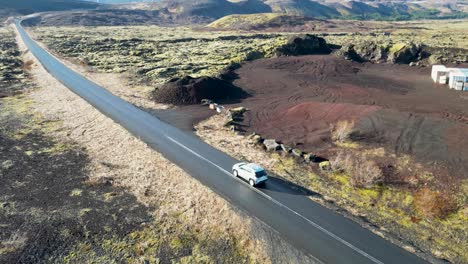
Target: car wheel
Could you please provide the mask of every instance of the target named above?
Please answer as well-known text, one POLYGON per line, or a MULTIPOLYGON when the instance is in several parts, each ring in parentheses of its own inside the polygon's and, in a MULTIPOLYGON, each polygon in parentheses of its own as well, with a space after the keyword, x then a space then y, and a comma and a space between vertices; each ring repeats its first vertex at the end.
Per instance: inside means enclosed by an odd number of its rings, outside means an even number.
POLYGON ((255 183, 252 178, 251 180, 250 178, 249 183, 252 187, 255 186, 255 183))
POLYGON ((238 173, 237 170, 233 170, 233 175, 236 177, 238 177, 238 173))

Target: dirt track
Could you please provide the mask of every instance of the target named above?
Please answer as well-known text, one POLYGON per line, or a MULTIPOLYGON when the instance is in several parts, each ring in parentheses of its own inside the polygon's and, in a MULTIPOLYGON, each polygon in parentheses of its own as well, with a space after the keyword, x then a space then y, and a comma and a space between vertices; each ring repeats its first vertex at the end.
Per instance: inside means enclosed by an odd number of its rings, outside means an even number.
POLYGON ((358 132, 364 136, 360 139, 366 143, 383 143, 397 154, 410 154, 423 161, 438 165, 435 168, 443 174, 464 177, 464 171, 468 170, 468 139, 463 138, 463 131, 468 131, 468 94, 449 90, 444 86, 434 85, 430 77, 430 68, 418 68, 405 65, 371 64, 361 64, 342 60, 330 55, 324 56, 287 57, 259 60, 248 63, 236 71, 238 78, 234 83, 252 95, 241 104, 253 110, 246 115, 244 123, 246 130, 283 141, 287 144, 297 145, 305 150, 320 153, 333 145, 330 138, 330 126, 340 120, 356 120, 358 132))

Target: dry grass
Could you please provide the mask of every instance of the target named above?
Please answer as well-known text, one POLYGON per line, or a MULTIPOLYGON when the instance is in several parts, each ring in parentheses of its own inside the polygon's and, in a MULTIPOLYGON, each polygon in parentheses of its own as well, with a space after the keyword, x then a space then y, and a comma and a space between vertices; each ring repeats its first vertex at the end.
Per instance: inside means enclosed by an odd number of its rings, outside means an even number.
POLYGON ((334 141, 343 142, 349 140, 355 126, 354 121, 343 120, 345 121, 339 121, 332 129, 332 138, 334 141))
POLYGON ((330 161, 334 170, 341 173, 345 173, 350 176, 350 182, 354 187, 365 188, 370 188, 374 186, 383 182, 383 175, 382 171, 377 164, 373 161, 368 159, 364 156, 359 153, 354 152, 350 152, 346 153, 342 151, 330 161))
MULTIPOLYGON (((30 72, 39 88, 28 95, 34 101, 33 106, 34 111, 41 114, 45 119, 62 120, 56 129, 51 132, 53 136, 77 142, 87 151, 91 161, 89 168, 90 176, 86 183, 93 186, 110 183, 115 186, 124 188, 137 197, 138 201, 154 209, 153 214, 159 222, 169 221, 167 225, 174 229, 180 228, 194 230, 213 239, 234 237, 252 262, 266 263, 287 261, 308 262, 306 257, 280 238, 261 222, 252 219, 232 206, 220 197, 159 154, 151 149, 114 122, 103 115, 54 79, 36 62, 30 72), (170 224, 174 216, 178 219, 178 223, 170 224), (275 260, 269 257, 275 255, 275 260)), ((36 60, 28 52, 25 57, 26 60, 36 60)), ((25 51, 24 44, 19 41, 21 48, 25 51)))
POLYGON ((415 193, 414 198, 414 205, 417 211, 425 217, 434 218, 444 219, 450 214, 456 211, 457 205, 453 198, 446 194, 438 191, 434 191, 428 188, 422 188, 415 193))
POLYGON ((6 240, 2 241, 0 241, 0 255, 4 253, 7 253, 13 251, 18 250, 24 247, 28 238, 26 234, 19 231, 17 231, 12 233, 10 237, 6 240))
MULTIPOLYGON (((276 153, 265 152, 246 137, 234 134, 222 125, 223 117, 219 114, 199 123, 196 127, 197 134, 208 143, 238 159, 257 162, 271 172, 285 179, 318 193, 322 195, 323 199, 314 196, 310 198, 318 202, 326 204, 330 201, 344 209, 343 213, 365 218, 369 222, 363 223, 366 227, 370 222, 378 228, 368 227, 374 232, 389 239, 412 252, 420 250, 456 263, 465 263, 468 258, 466 252, 468 233, 466 223, 468 219, 468 210, 459 210, 443 219, 436 218, 432 219, 422 216, 414 217, 417 213, 414 209, 414 197, 412 192, 407 189, 389 186, 376 186, 372 188, 360 188, 353 185, 367 185, 371 182, 376 183, 381 182, 381 171, 375 163, 366 163, 365 157, 383 158, 388 155, 384 149, 376 149, 369 151, 365 151, 361 148, 354 149, 344 148, 340 160, 344 163, 362 165, 356 170, 365 177, 361 179, 351 180, 352 176, 347 173, 320 173, 316 171, 311 171, 309 166, 298 164, 292 157, 284 157, 276 153), (354 157, 362 154, 364 161, 357 162, 351 161, 354 157), (350 151, 353 155, 347 156, 350 151)), ((459 204, 466 200, 461 196, 459 204)), ((351 165, 340 165, 345 168, 349 166, 354 169, 351 165)))
MULTIPOLYGON (((92 160, 90 168, 90 184, 112 179, 114 185, 126 188, 137 197, 139 201, 148 206, 159 206, 154 212, 157 219, 163 218, 168 215, 181 214, 187 225, 193 225, 204 232, 213 233, 220 231, 228 233, 235 229, 237 238, 247 239, 249 233, 250 223, 234 210, 228 203, 185 173, 179 168, 135 138, 121 127, 113 122, 47 74, 43 68, 35 65, 30 72, 38 85, 43 88, 32 91, 30 95, 34 102, 33 109, 46 118, 59 118, 63 121, 53 134, 58 137, 79 142, 88 152, 92 160)), ((267 257, 263 253, 261 241, 257 241, 252 244, 251 252, 255 252, 259 259, 266 261, 267 257)), ((26 56, 28 60, 35 60, 29 52, 26 56)))

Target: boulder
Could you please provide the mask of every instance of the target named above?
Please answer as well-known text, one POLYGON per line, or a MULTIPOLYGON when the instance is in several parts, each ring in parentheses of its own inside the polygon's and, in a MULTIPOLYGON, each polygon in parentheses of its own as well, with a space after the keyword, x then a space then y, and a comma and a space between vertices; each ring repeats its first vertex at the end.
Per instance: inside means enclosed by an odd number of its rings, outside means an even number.
POLYGON ((247 110, 248 112, 248 109, 244 107, 239 107, 235 108, 229 109, 229 113, 230 112, 234 114, 238 114, 243 115, 247 110))
POLYGON ((331 170, 331 165, 330 161, 323 161, 319 163, 319 168, 324 171, 328 171, 331 170))
POLYGON ((250 141, 255 144, 259 144, 263 142, 263 138, 259 135, 253 135, 255 136, 251 137, 250 141))
POLYGON ((265 146, 267 151, 275 151, 279 149, 280 147, 280 146, 276 140, 272 139, 267 139, 263 141, 264 146, 265 146))
POLYGON ((344 59, 358 62, 362 62, 364 61, 356 51, 353 44, 349 44, 344 46, 336 53, 339 56, 343 57, 344 59))
POLYGON ((314 35, 308 34, 304 34, 306 35, 302 35, 294 36, 290 37, 287 43, 281 46, 276 49, 276 55, 281 56, 295 56, 299 55, 320 54, 328 54, 332 51, 324 39, 320 37, 314 35))
POLYGON ((308 162, 313 162, 317 159, 316 158, 315 154, 309 153, 305 154, 304 153, 304 158, 305 162, 310 163, 308 162))
POLYGON ((226 119, 223 125, 223 126, 228 127, 236 124, 235 120, 231 119, 226 119))
POLYGON ((408 64, 417 60, 421 59, 422 45, 413 43, 399 43, 395 44, 389 49, 388 62, 400 64, 408 64))
POLYGON ((373 42, 363 42, 356 45, 353 45, 353 48, 356 53, 361 59, 362 61, 381 62, 385 62, 387 58, 386 46, 377 44, 373 42))
POLYGON ((253 132, 253 133, 248 135, 247 138, 250 140, 257 135, 259 135, 257 133, 253 132))
POLYGON ((285 152, 286 153, 291 153, 292 149, 292 148, 286 145, 282 144, 280 144, 280 146, 281 150, 285 152))
POLYGON ((292 154, 297 157, 301 157, 303 156, 303 152, 299 149, 292 149, 292 154))
POLYGON ((230 108, 230 110, 226 112, 226 118, 232 119, 238 121, 242 121, 243 119, 243 112, 237 111, 232 111, 230 108))
POLYGON ((256 144, 259 144, 263 142, 263 138, 258 134, 254 132, 255 133, 250 134, 247 138, 248 138, 249 142, 256 144))
POLYGON ((205 106, 213 104, 213 101, 209 99, 202 99, 201 101, 201 105, 205 106))
POLYGON ((235 132, 240 131, 240 127, 236 125, 232 125, 228 128, 230 128, 230 131, 235 132))

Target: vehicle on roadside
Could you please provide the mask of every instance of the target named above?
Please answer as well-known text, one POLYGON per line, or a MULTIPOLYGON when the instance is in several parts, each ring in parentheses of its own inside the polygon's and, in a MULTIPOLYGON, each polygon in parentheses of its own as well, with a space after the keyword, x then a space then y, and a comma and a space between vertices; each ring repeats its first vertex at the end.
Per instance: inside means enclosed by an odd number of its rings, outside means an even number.
POLYGON ((234 164, 232 168, 232 172, 235 177, 239 177, 247 181, 252 186, 257 186, 263 184, 268 180, 268 176, 266 171, 260 166, 258 164, 252 163, 242 162, 240 163, 234 164))

